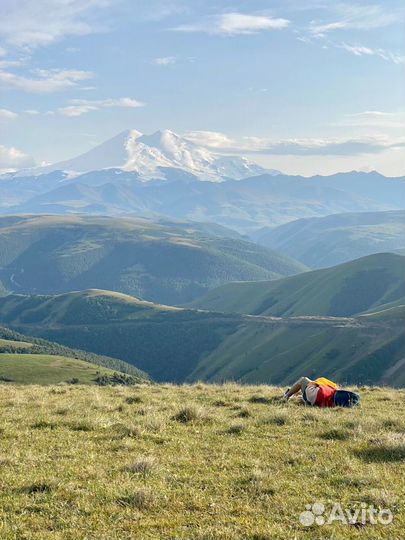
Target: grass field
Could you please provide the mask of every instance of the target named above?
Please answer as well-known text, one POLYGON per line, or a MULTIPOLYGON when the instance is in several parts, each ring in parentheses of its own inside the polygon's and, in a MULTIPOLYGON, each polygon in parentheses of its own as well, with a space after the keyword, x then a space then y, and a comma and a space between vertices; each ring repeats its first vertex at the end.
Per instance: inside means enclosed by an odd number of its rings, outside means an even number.
POLYGON ((56 355, 28 354, 3 354, 0 354, 0 379, 7 380, 19 384, 39 384, 43 385, 56 384, 70 381, 75 378, 78 383, 85 384, 95 383, 95 378, 101 375, 113 376, 114 371, 88 362, 72 358, 56 355))
POLYGON ((404 423, 403 390, 361 388, 361 407, 353 410, 336 409, 328 410, 307 408, 295 399, 286 404, 279 400, 281 389, 266 386, 210 385, 179 386, 163 385, 128 387, 62 386, 0 386, 0 536, 2 540, 178 538, 207 539, 352 539, 401 539, 404 531, 403 494, 403 439, 404 423), (340 503, 345 511, 367 506, 390 509, 395 517, 390 525, 365 523, 304 526, 298 520, 306 505, 318 502, 324 504, 328 513, 334 503, 340 503))

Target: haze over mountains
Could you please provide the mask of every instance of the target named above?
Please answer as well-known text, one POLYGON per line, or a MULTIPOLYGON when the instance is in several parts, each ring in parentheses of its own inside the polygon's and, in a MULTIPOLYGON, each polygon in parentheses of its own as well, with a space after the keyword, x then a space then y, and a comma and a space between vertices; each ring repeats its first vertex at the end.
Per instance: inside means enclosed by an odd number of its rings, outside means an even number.
POLYGON ((312 268, 317 268, 331 266, 375 253, 384 252, 402 252, 405 247, 405 233, 404 229, 405 215, 404 211, 389 211, 385 212, 368 212, 350 213, 330 215, 322 218, 306 218, 293 221, 275 228, 265 228, 257 231, 250 236, 260 244, 290 255, 312 268))

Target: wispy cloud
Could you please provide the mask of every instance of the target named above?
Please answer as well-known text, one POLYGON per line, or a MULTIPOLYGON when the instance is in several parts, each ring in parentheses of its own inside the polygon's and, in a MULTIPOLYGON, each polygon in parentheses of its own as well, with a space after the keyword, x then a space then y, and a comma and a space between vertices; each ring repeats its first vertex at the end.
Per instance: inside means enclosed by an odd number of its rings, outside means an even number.
POLYGON ((0 120, 12 120, 16 118, 17 118, 18 115, 15 113, 7 109, 0 109, 0 120))
POLYGON ((329 7, 323 6, 324 13, 329 16, 329 20, 312 20, 306 32, 296 31, 298 40, 307 43, 315 43, 319 41, 323 49, 338 48, 358 57, 371 57, 380 58, 390 63, 399 64, 404 63, 404 55, 383 48, 367 45, 358 42, 352 43, 336 41, 336 37, 345 33, 352 37, 354 33, 365 32, 390 26, 396 23, 402 19, 402 13, 400 9, 389 9, 384 5, 355 5, 342 2, 333 2, 329 7))
POLYGON ((69 106, 59 108, 57 111, 61 115, 69 117, 78 117, 89 112, 107 108, 137 108, 145 106, 143 102, 127 97, 122 97, 124 98, 99 100, 71 100, 69 106))
POLYGON ((7 170, 25 167, 30 167, 35 165, 33 158, 20 150, 14 147, 7 147, 3 145, 0 145, 0 172, 7 170))
POLYGON ((357 56, 370 55, 374 55, 375 53, 373 49, 360 45, 349 45, 345 43, 343 43, 340 47, 353 54, 357 56))
POLYGON ((156 58, 153 60, 153 64, 161 66, 165 66, 173 64, 175 64, 177 60, 178 59, 174 56, 168 56, 164 57, 160 57, 156 58))
POLYGON ((182 24, 171 29, 175 31, 188 33, 199 32, 227 36, 255 34, 262 31, 286 28, 289 24, 289 20, 282 18, 275 18, 268 16, 251 14, 247 14, 236 12, 231 12, 202 18, 201 20, 188 24, 182 24))
POLYGON ((311 21, 310 28, 310 33, 317 37, 322 37, 331 32, 343 30, 360 30, 364 31, 386 27, 399 21, 399 14, 396 10, 388 9, 384 6, 378 5, 356 5, 338 2, 332 4, 331 9, 332 15, 336 17, 334 20, 326 21, 311 21))
POLYGON ((356 113, 346 114, 342 120, 335 125, 343 127, 361 127, 388 128, 394 128, 403 129, 405 126, 405 114, 403 111, 393 112, 389 112, 372 110, 356 113))
POLYGON ((358 44, 352 45, 345 43, 338 45, 334 45, 337 47, 343 49, 352 54, 356 56, 376 56, 386 61, 391 62, 395 64, 399 64, 404 63, 404 56, 396 54, 381 48, 372 48, 362 45, 358 44))
POLYGON ((33 49, 40 46, 45 46, 70 35, 86 35, 105 28, 99 21, 101 11, 113 4, 113 0, 64 0, 60 1, 50 0, 0 0, 0 36, 5 42, 15 46, 33 49))
POLYGON ((187 139, 195 143, 222 153, 226 152, 271 155, 299 155, 303 156, 320 155, 351 156, 365 154, 378 153, 391 148, 404 148, 404 139, 393 139, 383 136, 375 136, 352 138, 318 138, 273 140, 268 138, 252 137, 245 137, 239 140, 232 139, 225 134, 218 132, 194 131, 184 135, 187 139))
POLYGON ((94 76, 91 72, 79 70, 69 70, 57 69, 47 70, 38 69, 30 71, 35 77, 28 77, 20 75, 4 70, 0 70, 0 87, 6 88, 10 88, 27 92, 38 93, 50 93, 65 90, 76 86, 81 81, 89 79, 94 76))

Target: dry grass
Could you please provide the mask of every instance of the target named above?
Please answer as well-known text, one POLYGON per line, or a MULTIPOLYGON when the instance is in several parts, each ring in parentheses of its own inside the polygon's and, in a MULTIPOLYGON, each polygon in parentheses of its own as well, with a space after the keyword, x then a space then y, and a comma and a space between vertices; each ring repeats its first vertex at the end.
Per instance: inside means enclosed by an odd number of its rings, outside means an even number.
POLYGON ((389 389, 362 389, 362 407, 352 410, 322 410, 306 407, 293 400, 287 404, 279 401, 280 389, 269 387, 244 387, 233 384, 213 386, 199 384, 194 386, 114 387, 78 387, 0 386, 0 536, 1 540, 146 539, 186 538, 191 539, 311 539, 324 538, 347 539, 401 539, 404 525, 401 503, 403 496, 403 434, 404 428, 403 392, 389 389), (318 501, 330 507, 335 501, 350 509, 361 502, 391 509, 396 517, 390 526, 368 525, 361 527, 337 524, 305 528, 298 519, 305 506, 318 501))

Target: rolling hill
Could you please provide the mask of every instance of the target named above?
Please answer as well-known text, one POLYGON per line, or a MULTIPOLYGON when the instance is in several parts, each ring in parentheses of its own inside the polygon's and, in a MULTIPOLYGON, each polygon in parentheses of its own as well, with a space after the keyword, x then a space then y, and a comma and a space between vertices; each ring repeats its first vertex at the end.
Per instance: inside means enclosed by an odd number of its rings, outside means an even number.
POLYGON ((14 216, 0 217, 0 282, 3 292, 32 293, 54 293, 91 288, 98 288, 119 291, 160 303, 173 304, 185 303, 226 282, 236 280, 274 279, 304 271, 306 267, 292 259, 243 239, 236 233, 217 225, 167 221, 155 222, 143 219, 72 216, 14 216))
POLYGON ((147 372, 157 381, 183 382, 200 380, 220 382, 230 380, 252 383, 288 384, 302 374, 313 376, 321 374, 344 383, 403 385, 404 343, 403 309, 399 308, 384 311, 357 318, 316 316, 283 318, 219 313, 177 308, 153 304, 107 291, 94 290, 53 296, 31 296, 11 295, 0 299, 0 322, 26 334, 38 336, 69 346, 115 357, 131 363, 135 359, 138 367, 147 372))
POLYGON ((245 313, 255 315, 291 316, 313 315, 318 316, 353 316, 369 310, 378 310, 391 305, 405 303, 404 274, 404 256, 382 253, 365 257, 326 269, 322 269, 271 282, 229 283, 212 291, 191 305, 196 308, 229 313, 245 313))
POLYGON ((0 382, 10 382, 18 384, 55 384, 63 382, 86 384, 100 384, 105 380, 137 383, 148 382, 149 378, 145 373, 124 361, 70 348, 40 339, 26 336, 6 328, 0 327, 0 382))
POLYGON ((318 218, 309 218, 293 221, 275 228, 264 228, 250 236, 260 244, 292 256, 312 268, 328 267, 371 254, 386 252, 395 252, 405 248, 404 222, 405 218, 404 212, 398 211, 389 211, 385 212, 364 212, 339 214, 318 218))
POLYGON ((43 385, 63 383, 82 384, 96 384, 100 377, 104 377, 112 379, 114 375, 114 371, 79 360, 63 356, 34 354, 25 353, 21 354, 3 354, 0 354, 0 382, 11 382, 14 384, 39 384, 43 385))

